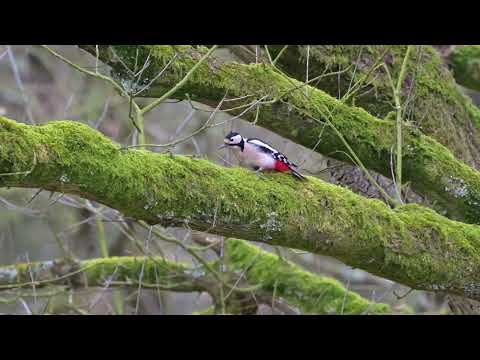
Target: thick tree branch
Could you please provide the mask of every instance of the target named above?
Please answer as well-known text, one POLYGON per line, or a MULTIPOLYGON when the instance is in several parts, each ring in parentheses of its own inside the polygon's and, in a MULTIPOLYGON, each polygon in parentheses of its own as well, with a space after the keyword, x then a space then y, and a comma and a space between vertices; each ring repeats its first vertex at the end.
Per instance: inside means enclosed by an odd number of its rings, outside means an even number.
MULTIPOLYGON (((480 169, 480 109, 473 105, 471 99, 463 93, 456 83, 472 85, 476 81, 475 74, 480 74, 475 68, 475 59, 480 51, 474 46, 456 49, 452 55, 455 79, 436 50, 430 46, 414 46, 406 73, 406 81, 402 82, 401 95, 406 106, 403 110, 404 116, 425 134, 430 136, 451 150, 456 157, 480 169)), ((372 68, 378 60, 387 65, 394 79, 398 78, 404 55, 408 46, 352 45, 316 45, 309 48, 309 66, 310 78, 327 71, 345 69, 339 76, 322 77, 313 85, 333 96, 343 96, 356 84, 362 82, 363 86, 349 102, 361 107, 380 118, 388 117, 395 110, 393 93, 390 88, 388 75, 382 66, 372 72, 372 68)), ((305 80, 306 62, 306 46, 288 46, 277 63, 290 75, 301 81, 305 80)), ((274 55, 282 50, 282 46, 269 46, 274 55)))
MULTIPOLYGON (((407 106, 402 110, 408 120, 416 125, 426 134, 432 137, 447 147, 460 159, 465 161, 478 169, 480 165, 479 130, 478 122, 480 111, 456 84, 457 83, 468 88, 480 90, 479 46, 438 45, 433 47, 442 55, 443 65, 438 54, 429 46, 417 46, 414 61, 411 65, 401 93, 407 106)), ((357 83, 370 84, 358 90, 352 101, 378 117, 390 117, 392 108, 392 92, 388 91, 387 73, 381 67, 367 78, 377 58, 385 62, 394 74, 399 74, 402 53, 406 46, 383 46, 375 45, 353 46, 316 46, 310 46, 309 57, 310 76, 342 68, 342 73, 337 76, 322 77, 313 85, 335 96, 344 97, 347 91, 357 83)), ((280 59, 280 66, 292 76, 301 81, 305 78, 307 52, 305 46, 289 46, 280 59)), ((478 304, 472 305, 474 301, 454 296, 449 296, 451 309, 478 309, 478 304)), ((363 189, 366 182, 363 177, 356 177, 354 183, 348 183, 349 176, 340 171, 342 183, 354 189, 363 189)), ((281 52, 282 46, 270 46, 270 51, 274 54, 281 52)), ((416 202, 424 201, 417 198, 416 202)))
MULTIPOLYGON (((74 287, 108 287, 129 286, 138 287, 139 275, 143 267, 142 287, 182 292, 208 292, 215 295, 219 284, 201 267, 196 269, 158 257, 113 257, 111 258, 89 259, 76 262, 68 262, 61 260, 34 263, 0 267, 0 288, 31 288, 33 284, 38 288, 54 284, 63 284, 74 287)), ((229 257, 229 266, 234 270, 238 270, 239 275, 231 276, 229 280, 234 284, 248 278, 248 284, 260 285, 258 291, 260 296, 267 291, 271 294, 275 286, 277 297, 287 300, 289 304, 297 307, 304 313, 327 314, 331 313, 356 314, 368 313, 373 314, 388 313, 393 312, 388 305, 372 302, 347 289, 339 282, 329 278, 310 273, 291 263, 281 259, 241 240, 229 238, 226 242, 226 250, 229 257)))
POLYGON ((261 179, 252 172, 241 168, 227 169, 204 160, 182 156, 161 155, 142 150, 120 150, 120 146, 86 125, 68 121, 59 121, 40 126, 30 126, 0 117, 0 186, 37 188, 79 195, 105 204, 122 212, 127 216, 166 226, 189 224, 192 229, 330 255, 348 264, 418 289, 449 292, 476 299, 480 299, 480 227, 448 220, 431 210, 415 205, 405 205, 392 210, 379 200, 368 200, 345 189, 311 178, 304 184, 285 174, 267 174, 261 179))
POLYGON ((243 273, 251 284, 263 284, 261 288, 278 297, 285 299, 288 303, 296 306, 306 313, 343 314, 362 314, 391 312, 390 308, 383 304, 373 304, 345 288, 336 280, 307 272, 300 267, 273 254, 262 251, 256 247, 244 241, 233 239, 227 239, 226 244, 229 265, 232 270, 243 273))
MULTIPOLYGON (((241 113, 252 99, 261 99, 258 124, 298 143, 339 160, 350 162, 350 158, 344 155, 348 151, 335 130, 323 122, 327 116, 365 165, 387 177, 391 177, 391 150, 395 142, 395 122, 376 118, 362 109, 349 106, 335 99, 322 91, 283 76, 267 64, 251 64, 225 63, 213 57, 203 64, 175 96, 181 98, 189 94, 192 99, 215 105, 228 90, 231 97, 251 95, 234 103, 230 102, 228 107, 246 105, 232 113, 241 113), (308 87, 308 98, 303 94, 308 87)), ((428 199, 440 212, 445 212, 448 217, 477 224, 480 220, 480 174, 454 157, 450 151, 432 138, 424 135, 414 126, 405 124, 403 136, 403 180, 411 182, 413 188, 428 199)), ((185 46, 154 46, 140 48, 140 56, 149 56, 152 62, 147 78, 151 77, 171 59, 176 50, 180 57, 171 68, 145 92, 146 96, 157 97, 176 84, 198 60, 206 50, 185 46)), ((118 64, 107 46, 100 46, 100 58, 111 66, 118 77, 127 77, 124 66, 118 64)), ((123 62, 129 64, 137 53, 135 46, 115 46, 115 55, 123 57, 123 62)), ((248 120, 256 118, 254 111, 244 115, 248 120)), ((88 46, 81 46, 87 50, 93 50, 88 46)))

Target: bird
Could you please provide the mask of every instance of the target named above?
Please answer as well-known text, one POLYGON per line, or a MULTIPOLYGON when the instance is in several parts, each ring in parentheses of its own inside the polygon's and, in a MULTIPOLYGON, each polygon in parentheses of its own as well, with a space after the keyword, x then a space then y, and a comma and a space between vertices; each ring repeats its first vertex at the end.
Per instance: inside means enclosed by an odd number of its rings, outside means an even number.
POLYGON ((224 144, 220 145, 218 149, 227 148, 233 149, 241 165, 242 165, 255 170, 258 174, 263 171, 275 171, 289 173, 300 180, 306 180, 307 179, 293 168, 299 167, 288 160, 286 156, 261 139, 255 138, 245 138, 237 132, 232 131, 224 137, 224 144))

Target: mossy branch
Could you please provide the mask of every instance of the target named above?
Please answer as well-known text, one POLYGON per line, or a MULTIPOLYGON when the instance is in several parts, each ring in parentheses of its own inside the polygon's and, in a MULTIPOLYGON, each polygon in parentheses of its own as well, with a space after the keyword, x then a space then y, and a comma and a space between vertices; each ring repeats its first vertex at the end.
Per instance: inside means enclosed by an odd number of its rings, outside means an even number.
POLYGON ((29 126, 1 117, 0 122, 0 173, 25 173, 0 177, 0 186, 38 188, 77 195, 102 203, 118 210, 130 217, 165 226, 179 226, 187 224, 192 229, 293 248, 336 257, 347 264, 418 289, 449 292, 480 300, 480 227, 453 221, 419 205, 404 205, 392 210, 381 201, 366 199, 346 189, 312 178, 302 184, 286 174, 267 174, 261 179, 252 172, 242 168, 224 168, 203 159, 182 156, 162 155, 143 150, 120 150, 120 146, 86 125, 70 121, 58 121, 39 126, 29 126), (36 161, 33 167, 34 153, 36 161))
POLYGON ((467 45, 463 46, 456 46, 453 50, 449 57, 455 78, 458 83, 463 86, 473 90, 480 91, 480 45, 467 45))
MULTIPOLYGON (((142 286, 180 292, 214 292, 216 283, 214 279, 208 276, 208 272, 201 268, 194 269, 188 266, 170 261, 160 257, 112 257, 84 260, 73 263, 58 260, 0 267, 0 289, 28 288, 32 286, 32 276, 37 288, 55 284, 62 284, 73 287, 112 287, 127 286, 138 287, 139 274, 143 268, 142 286)), ((272 291, 272 283, 276 280, 277 296, 284 299, 304 313, 326 314, 333 313, 354 314, 380 314, 391 313, 392 309, 386 304, 372 302, 347 289, 338 281, 307 272, 298 267, 241 240, 235 239, 228 239, 225 246, 229 256, 229 264, 233 270, 248 270, 241 276, 247 276, 249 284, 261 284, 259 290, 263 293, 272 291)))
POLYGON ((225 243, 230 269, 244 273, 249 282, 262 284, 262 289, 274 294, 302 310, 303 313, 342 314, 372 314, 393 312, 388 305, 371 303, 355 293, 345 289, 341 283, 334 279, 309 273, 298 266, 273 254, 265 252, 244 241, 235 239, 228 239, 225 243))
MULTIPOLYGON (((215 57, 211 57, 200 66, 179 91, 174 95, 178 98, 187 97, 212 105, 217 104, 227 90, 232 97, 245 97, 233 103, 229 101, 229 108, 238 105, 238 110, 231 112, 238 114, 253 97, 264 100, 259 102, 259 117, 253 112, 245 114, 245 119, 258 120, 258 124, 309 148, 340 160, 350 162, 345 145, 336 133, 337 129, 365 166, 391 178, 390 160, 392 147, 396 142, 395 122, 376 118, 362 109, 350 106, 332 97, 320 90, 292 79, 286 79, 268 64, 251 64, 225 63, 215 57), (325 119, 325 114, 332 114, 335 129, 320 122, 325 119), (308 87, 309 98, 304 96, 304 87, 308 87), (323 140, 317 145, 320 134, 323 140)), ((480 223, 480 174, 459 160, 445 147, 413 126, 403 124, 402 178, 404 182, 410 182, 413 188, 435 204, 435 208, 450 218, 472 223, 480 223)), ((207 52, 207 48, 194 48, 190 46, 143 46, 139 56, 150 56, 152 63, 149 70, 152 76, 167 63, 176 52, 180 56, 173 66, 145 92, 144 96, 159 97, 178 82, 197 62, 207 52)), ((122 76, 124 68, 113 61, 107 47, 100 46, 100 58, 112 67, 117 76, 122 76)), ((135 59, 136 51, 130 46, 115 46, 115 52, 127 63, 135 59)), ((416 63, 420 55, 416 52, 411 55, 409 64, 416 63)), ((430 79, 424 90, 430 90, 436 83, 436 79, 430 79)), ((426 83, 419 74, 415 83, 426 83)), ((436 66, 434 60, 422 72, 436 66)), ((291 47, 287 48, 279 61, 285 58, 291 47)), ((435 129, 443 129, 443 124, 436 122, 435 129)), ((95 51, 90 46, 81 46, 88 51, 95 51)), ((433 112, 424 108, 429 117, 433 112)), ((468 105, 462 97, 462 107, 468 105)), ((458 132, 449 130, 450 135, 458 132)), ((469 108, 472 114, 478 113, 469 108)), ((471 122, 476 122, 472 115, 471 122)), ((420 96, 418 88, 416 96, 420 96)))
MULTIPOLYGON (((480 52, 478 46, 457 47, 450 58, 454 71, 453 75, 436 49, 428 45, 416 46, 410 45, 412 49, 407 69, 408 75, 401 89, 402 95, 408 100, 404 112, 405 118, 420 128, 423 133, 433 138, 451 150, 456 157, 480 169, 480 109, 473 104, 470 98, 461 91, 457 84, 473 88, 480 86, 480 79, 477 62, 480 52)), ((344 96, 353 84, 364 83, 363 87, 352 100, 357 105, 380 118, 385 118, 393 110, 394 97, 391 91, 387 72, 380 68, 372 72, 378 58, 386 62, 393 77, 397 78, 401 71, 404 55, 408 47, 404 45, 385 46, 381 45, 310 45, 309 58, 309 67, 312 74, 319 74, 325 71, 346 69, 340 76, 323 77, 313 85, 333 96, 344 96)), ((291 76, 301 81, 304 75, 307 52, 306 46, 291 45, 283 54, 277 64, 291 76)), ((270 50, 274 55, 282 50, 283 46, 269 46, 270 50)))

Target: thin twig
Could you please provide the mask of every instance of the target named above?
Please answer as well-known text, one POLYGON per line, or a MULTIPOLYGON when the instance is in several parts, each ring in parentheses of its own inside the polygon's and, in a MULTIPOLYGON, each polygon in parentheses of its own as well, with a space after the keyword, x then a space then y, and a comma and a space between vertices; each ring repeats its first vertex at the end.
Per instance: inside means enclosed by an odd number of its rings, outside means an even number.
POLYGON ((26 254, 26 258, 28 270, 32 285, 32 289, 34 297, 34 304, 35 306, 37 302, 37 298, 36 287, 34 281, 35 281, 33 273, 30 265, 31 265, 28 254, 28 251, 26 254))
POLYGON ((94 128, 97 130, 105 118, 107 114, 110 102, 110 98, 107 98, 105 102, 103 110, 100 116, 96 122, 95 121, 94 128))
POLYGON ((281 56, 288 47, 290 45, 285 45, 280 51, 273 61, 274 66, 275 65, 281 56))
POLYGON ((150 82, 137 92, 133 95, 136 97, 140 95, 140 94, 151 86, 164 72, 177 58, 178 56, 177 52, 172 58, 165 66, 150 82))
POLYGON ((340 101, 344 102, 348 101, 351 97, 361 89, 365 81, 367 81, 372 73, 376 71, 377 69, 383 65, 385 55, 386 55, 389 50, 390 50, 391 46, 387 46, 385 49, 376 60, 375 62, 370 69, 361 80, 356 83, 352 88, 350 92, 349 90, 340 100, 340 101))
POLYGON ((397 300, 400 300, 406 297, 411 293, 416 290, 412 288, 411 288, 403 295, 399 295, 394 291, 392 292, 396 297, 397 300))
MULTIPOLYGON (((144 258, 139 276, 139 284, 137 293, 137 297, 135 311, 136 316, 138 313, 140 301, 142 283, 143 279, 146 262, 146 258, 144 258)), ((152 231, 152 226, 150 226, 149 230, 145 244, 145 251, 148 252, 149 250, 149 245, 151 237, 152 231)))
POLYGON ((6 51, 8 50, 4 50, 2 54, 0 54, 0 61, 6 56, 8 52, 6 51))
POLYGON ((64 109, 63 116, 65 118, 67 118, 68 111, 70 108, 73 102, 75 95, 76 94, 72 93, 67 101, 66 105, 64 109))
POLYGON ((34 169, 37 163, 36 154, 34 150, 33 155, 33 162, 32 166, 30 170, 17 172, 5 173, 0 173, 0 176, 10 176, 23 175, 25 176, 30 174, 34 169))
POLYGON ((22 98, 25 106, 25 110, 27 114, 28 119, 31 124, 36 124, 34 119, 33 114, 30 108, 29 101, 26 94, 25 89, 23 84, 14 54, 10 46, 7 46, 7 52, 17 86, 21 93, 22 98))
POLYGON ((393 80, 390 74, 388 67, 385 63, 383 65, 392 88, 396 112, 396 163, 395 186, 397 199, 400 204, 403 204, 401 191, 402 183, 402 117, 401 94, 401 89, 405 78, 408 61, 413 45, 408 45, 402 64, 396 86, 394 86, 393 80))
POLYGON ((208 59, 213 52, 217 49, 218 45, 213 45, 208 51, 187 73, 178 83, 163 95, 159 98, 152 102, 152 103, 141 109, 141 114, 144 115, 153 109, 161 103, 166 99, 172 95, 182 87, 197 69, 201 65, 208 59))
POLYGON ((268 45, 264 45, 265 50, 269 61, 273 66, 274 64, 274 63, 270 54, 268 47, 268 45))
MULTIPOLYGON (((74 63, 58 53, 49 47, 45 45, 40 45, 54 56, 71 66, 78 71, 88 75, 105 81, 112 85, 121 95, 127 98, 130 98, 130 95, 125 90, 125 89, 109 76, 103 75, 99 73, 90 71, 74 63)), ((135 128, 140 132, 142 132, 137 123, 132 118, 132 122, 135 128)), ((138 106, 136 106, 136 110, 138 111, 138 106)), ((134 102, 135 106, 137 104, 134 102)))
POLYGON ((205 123, 199 128, 190 134, 184 137, 168 143, 164 144, 152 144, 130 145, 122 148, 119 150, 124 150, 132 148, 143 147, 150 147, 159 148, 172 147, 184 142, 199 134, 205 130, 214 126, 218 126, 218 124, 209 124, 214 119, 216 114, 222 105, 226 97, 226 93, 225 95, 211 114, 205 123))
MULTIPOLYGON (((307 45, 307 49, 306 64, 306 68, 305 83, 307 84, 309 80, 309 71, 310 53, 310 45, 307 45)), ((308 95, 308 87, 305 87, 305 95, 309 96, 308 95)), ((275 65, 274 63, 273 65, 275 65)))
POLYGON ((342 303, 341 311, 340 314, 342 315, 344 314, 345 304, 346 306, 347 297, 349 293, 349 289, 350 285, 351 276, 349 276, 347 282, 346 288, 344 296, 342 303))

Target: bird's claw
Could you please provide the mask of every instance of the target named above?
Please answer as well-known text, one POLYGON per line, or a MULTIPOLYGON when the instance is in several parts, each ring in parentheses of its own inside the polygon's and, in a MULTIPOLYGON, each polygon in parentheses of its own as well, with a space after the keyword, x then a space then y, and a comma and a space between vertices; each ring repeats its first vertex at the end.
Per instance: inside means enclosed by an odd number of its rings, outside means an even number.
POLYGON ((255 173, 258 177, 262 179, 266 179, 266 178, 262 172, 262 169, 255 171, 255 173))

